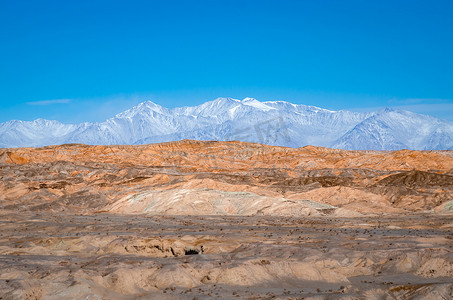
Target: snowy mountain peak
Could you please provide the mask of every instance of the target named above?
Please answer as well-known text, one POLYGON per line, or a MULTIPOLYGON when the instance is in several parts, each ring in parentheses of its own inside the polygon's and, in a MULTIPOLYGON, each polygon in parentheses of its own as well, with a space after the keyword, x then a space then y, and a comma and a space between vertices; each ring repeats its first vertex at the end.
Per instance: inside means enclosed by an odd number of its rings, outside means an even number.
POLYGON ((145 101, 136 106, 137 109, 140 110, 162 110, 163 108, 163 107, 149 100, 148 100, 146 101, 145 101))
POLYGON ((375 113, 360 113, 342 110, 332 111, 313 106, 298 105, 283 101, 270 101, 262 102, 248 97, 242 100, 230 98, 218 98, 197 106, 168 109, 150 101, 143 102, 103 122, 97 123, 63 124, 57 121, 38 119, 34 121, 11 121, 0 124, 0 147, 41 146, 68 143, 103 144, 138 144, 171 141, 186 139, 209 140, 236 140, 281 146, 298 147, 309 145, 358 150, 372 149, 377 150, 415 149, 426 150, 453 149, 453 123, 429 116, 388 108, 375 113))
POLYGON ((121 113, 116 115, 115 118, 130 118, 134 117, 138 115, 152 115, 152 111, 160 114, 164 114, 168 113, 168 109, 165 108, 151 101, 147 100, 137 105, 132 108, 121 113))
POLYGON ((161 106, 149 100, 147 100, 143 102, 138 105, 139 106, 155 107, 161 107, 161 106))
POLYGON ((269 106, 253 98, 252 98, 246 97, 248 98, 244 98, 241 102, 241 104, 252 107, 258 109, 262 111, 276 110, 276 108, 269 106))
POLYGON ((50 120, 39 118, 32 121, 30 121, 34 124, 39 125, 58 124, 62 124, 59 121, 55 120, 50 120))
MULTIPOLYGON (((224 97, 219 97, 212 101, 212 102, 217 103, 231 103, 240 102, 240 100, 235 99, 227 97, 226 98, 224 97)), ((209 103, 208 101, 207 103, 209 103)))

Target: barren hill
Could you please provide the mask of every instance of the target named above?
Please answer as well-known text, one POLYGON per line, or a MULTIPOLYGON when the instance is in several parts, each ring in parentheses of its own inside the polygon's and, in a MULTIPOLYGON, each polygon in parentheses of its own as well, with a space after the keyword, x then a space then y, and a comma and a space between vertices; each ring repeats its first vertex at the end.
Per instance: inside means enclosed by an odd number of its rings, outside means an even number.
POLYGON ((431 210, 442 211, 445 204, 453 198, 453 159, 448 152, 420 151, 349 151, 309 146, 297 149, 239 142, 206 142, 186 140, 178 142, 131 146, 90 146, 78 144, 32 148, 0 149, 1 176, 0 189, 2 193, 0 200, 3 207, 37 210, 80 210, 87 213, 96 210, 116 212, 159 214, 262 214, 269 215, 280 214, 299 215, 323 213, 376 213, 431 210), (248 209, 240 209, 241 205, 245 205, 248 209))
POLYGON ((453 158, 450 152, 414 151, 404 150, 392 152, 366 151, 347 151, 309 146, 297 149, 238 142, 204 142, 184 140, 179 142, 134 146, 91 146, 75 144, 37 148, 0 149, 0 299, 302 299, 450 299, 453 295, 453 201, 453 158))

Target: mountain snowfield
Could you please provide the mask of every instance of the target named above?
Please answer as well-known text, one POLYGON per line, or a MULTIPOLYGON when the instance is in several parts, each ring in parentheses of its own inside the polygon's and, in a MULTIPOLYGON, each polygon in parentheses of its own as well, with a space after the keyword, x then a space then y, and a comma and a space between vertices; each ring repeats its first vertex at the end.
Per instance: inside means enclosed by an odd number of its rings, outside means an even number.
POLYGON ((20 121, 16 120, 0 123, 0 147, 34 147, 70 143, 80 143, 96 145, 127 144, 141 144, 172 141, 184 139, 209 140, 235 140, 281 146, 296 147, 311 145, 352 150, 394 150, 403 149, 426 150, 444 150, 453 149, 453 123, 448 121, 406 111, 387 109, 378 112, 360 113, 342 110, 332 111, 312 106, 298 105, 282 101, 273 101, 261 102, 250 97, 240 100, 229 98, 219 98, 194 107, 165 108, 150 101, 146 101, 103 122, 96 123, 64 124, 57 121, 38 119, 34 121, 20 121))

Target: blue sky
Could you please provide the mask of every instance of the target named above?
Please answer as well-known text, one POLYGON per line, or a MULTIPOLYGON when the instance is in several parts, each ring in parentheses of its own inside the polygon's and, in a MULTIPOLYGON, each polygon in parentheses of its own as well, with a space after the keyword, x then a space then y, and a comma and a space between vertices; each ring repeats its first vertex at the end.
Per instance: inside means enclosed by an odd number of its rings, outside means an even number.
POLYGON ((453 1, 250 1, 135 1, 108 1, 84 0, 46 1, 0 0, 0 122, 15 119, 30 120, 38 118, 56 119, 65 122, 101 121, 144 100, 150 100, 167 107, 196 105, 220 97, 246 98, 253 97, 261 101, 282 100, 332 109, 375 110, 384 107, 396 107, 429 114, 453 121, 453 1))

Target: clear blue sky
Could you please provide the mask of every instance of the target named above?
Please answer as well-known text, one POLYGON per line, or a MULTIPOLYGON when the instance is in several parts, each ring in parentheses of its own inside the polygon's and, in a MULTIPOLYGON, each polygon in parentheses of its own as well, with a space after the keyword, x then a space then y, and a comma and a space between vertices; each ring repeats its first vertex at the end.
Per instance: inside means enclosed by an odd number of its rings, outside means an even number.
POLYGON ((167 107, 196 105, 219 97, 253 97, 259 100, 282 100, 334 109, 372 110, 384 107, 398 107, 453 120, 453 1, 347 1, 276 1, 233 1, 134 1, 59 0, 47 1, 0 0, 0 122, 13 119, 31 120, 40 117, 68 122, 101 121, 144 100, 150 100, 167 107))

